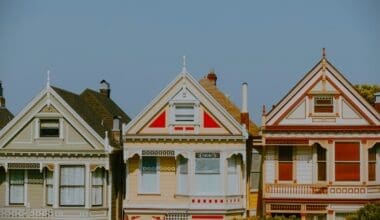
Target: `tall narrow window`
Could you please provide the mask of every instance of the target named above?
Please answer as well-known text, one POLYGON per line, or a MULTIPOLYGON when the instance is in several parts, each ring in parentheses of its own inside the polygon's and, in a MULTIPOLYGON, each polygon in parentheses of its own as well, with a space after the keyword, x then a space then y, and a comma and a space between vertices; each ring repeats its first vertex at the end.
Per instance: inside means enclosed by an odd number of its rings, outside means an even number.
POLYGON ((376 156, 377 146, 379 145, 375 145, 375 146, 369 149, 368 150, 368 181, 376 181, 376 156))
POLYGON ((85 200, 85 170, 84 166, 72 165, 65 165, 60 167, 60 206, 84 206, 85 200))
POLYGON ((47 169, 45 169, 45 177, 46 195, 46 204, 51 206, 52 204, 53 206, 53 172, 47 169))
POLYGON ((314 112, 317 113, 333 113, 334 111, 333 100, 333 96, 327 95, 323 96, 315 96, 314 99, 314 112))
POLYGON ((57 119, 41 119, 40 122, 40 137, 59 137, 59 120, 57 119))
POLYGON ((250 189, 255 191, 259 189, 260 180, 261 162, 261 155, 257 152, 253 152, 255 153, 252 153, 251 167, 250 174, 250 189))
POLYGON ((335 181, 360 181, 360 143, 354 142, 336 142, 335 145, 335 181))
POLYGON ((25 170, 9 170, 9 203, 12 204, 24 204, 24 191, 25 175, 25 170))
POLYGON ((317 146, 317 161, 318 177, 318 181, 326 181, 326 168, 327 170, 326 161, 326 149, 322 148, 318 143, 317 146))
POLYGON ((188 159, 184 158, 183 156, 179 156, 178 159, 178 179, 179 177, 178 184, 178 193, 181 194, 187 194, 188 192, 188 159))
POLYGON ((233 195, 237 195, 239 192, 239 188, 238 169, 237 170, 238 159, 236 155, 233 156, 227 160, 228 165, 227 174, 227 179, 228 177, 227 184, 228 194, 233 195))
POLYGON ((141 185, 140 183, 142 193, 158 193, 159 191, 158 166, 158 161, 157 157, 145 156, 143 158, 142 156, 141 169, 141 185))
POLYGON ((92 189, 91 196, 91 202, 93 206, 101 206, 103 203, 103 189, 104 173, 104 169, 97 168, 93 173, 92 171, 91 184, 92 184, 91 191, 92 189))
POLYGON ((200 152, 195 154, 195 193, 199 195, 217 195, 221 194, 222 190, 220 166, 220 152, 200 152))
POLYGON ((293 147, 285 146, 280 146, 279 149, 279 162, 278 164, 279 168, 278 170, 279 174, 278 176, 280 181, 289 181, 293 180, 293 147))
POLYGON ((175 122, 180 123, 190 123, 194 122, 194 105, 176 105, 175 108, 175 122))

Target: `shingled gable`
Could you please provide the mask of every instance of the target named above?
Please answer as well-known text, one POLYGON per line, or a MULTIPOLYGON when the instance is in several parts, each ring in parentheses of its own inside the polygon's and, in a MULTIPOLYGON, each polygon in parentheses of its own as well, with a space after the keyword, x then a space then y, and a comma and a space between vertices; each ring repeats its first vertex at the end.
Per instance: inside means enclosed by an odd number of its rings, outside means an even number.
POLYGON ((145 107, 143 111, 128 124, 126 128, 126 134, 134 134, 138 132, 144 126, 147 121, 143 121, 144 118, 152 119, 152 117, 156 117, 159 112, 156 112, 148 117, 146 115, 151 113, 150 110, 154 107, 159 106, 159 109, 161 109, 166 105, 169 100, 161 101, 167 96, 169 92, 172 92, 174 87, 184 78, 189 81, 190 84, 195 87, 204 98, 219 111, 221 115, 227 119, 236 130, 242 131, 242 127, 241 123, 226 110, 215 98, 215 97, 210 94, 198 81, 193 78, 193 76, 186 71, 183 71, 161 91, 160 94, 153 99, 150 104, 145 107))
POLYGON ((318 79, 324 65, 325 65, 326 73, 328 73, 328 81, 333 80, 337 82, 335 86, 341 93, 343 97, 354 97, 350 100, 354 106, 354 108, 359 110, 363 116, 367 118, 370 124, 375 125, 380 125, 380 114, 376 111, 372 105, 361 96, 350 82, 324 57, 291 89, 271 110, 271 111, 266 114, 266 126, 274 125, 278 125, 279 121, 286 116, 286 109, 290 109, 288 107, 297 105, 296 102, 305 91, 309 91, 318 79))
MULTIPOLYGON (((205 77, 200 80, 199 81, 200 85, 212 96, 213 96, 216 101, 228 112, 232 115, 231 116, 235 118, 236 121, 240 122, 241 120, 241 110, 228 98, 218 89, 216 85, 206 77, 205 77)), ((249 123, 248 133, 252 136, 257 136, 259 131, 259 129, 251 120, 249 123)))

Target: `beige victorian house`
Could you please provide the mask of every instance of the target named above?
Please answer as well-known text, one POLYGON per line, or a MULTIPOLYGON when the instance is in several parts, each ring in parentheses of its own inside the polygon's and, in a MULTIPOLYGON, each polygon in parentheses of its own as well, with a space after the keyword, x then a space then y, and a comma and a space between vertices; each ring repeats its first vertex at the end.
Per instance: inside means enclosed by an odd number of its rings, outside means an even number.
POLYGON ((100 92, 87 89, 79 95, 48 85, 18 114, 0 130, 0 219, 119 219, 121 214, 117 212, 120 208, 122 183, 119 173, 122 173, 120 140, 121 124, 129 122, 129 117, 111 100, 109 84, 103 79, 100 92))

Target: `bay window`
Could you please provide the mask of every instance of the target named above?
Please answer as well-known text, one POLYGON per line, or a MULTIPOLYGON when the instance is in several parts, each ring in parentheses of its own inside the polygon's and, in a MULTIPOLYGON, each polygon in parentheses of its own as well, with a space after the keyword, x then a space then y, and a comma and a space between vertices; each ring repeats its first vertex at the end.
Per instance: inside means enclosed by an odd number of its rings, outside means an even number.
POLYGON ((187 194, 188 192, 188 159, 184 158, 183 156, 179 156, 178 159, 178 170, 177 168, 178 176, 178 185, 177 190, 179 194, 187 194))
POLYGON ((201 195, 217 195, 221 194, 222 190, 220 164, 220 153, 216 152, 200 152, 195 154, 195 193, 201 195))
POLYGON ((326 176, 327 178, 326 171, 327 168, 326 163, 326 149, 322 148, 318 143, 317 146, 317 161, 318 177, 318 181, 326 181, 326 176))
POLYGON ((227 193, 230 195, 237 195, 239 192, 239 188, 238 169, 238 157, 234 155, 235 156, 233 156, 227 160, 228 167, 227 172, 227 193))
POLYGON ((23 205, 24 203, 25 179, 25 170, 9 170, 9 202, 11 205, 16 204, 23 205))
POLYGON ((53 194, 54 196, 53 187, 53 172, 47 169, 45 169, 45 178, 46 196, 46 204, 51 206, 52 204, 53 206, 53 194))
POLYGON ((278 157, 279 155, 278 170, 278 177, 280 181, 292 181, 293 179, 293 147, 287 146, 280 146, 279 148, 278 157))
POLYGON ((375 146, 369 149, 368 150, 368 181, 376 181, 376 159, 377 149, 379 145, 377 143, 375 146))
POLYGON ((91 204, 94 206, 101 206, 103 203, 103 193, 104 175, 104 169, 97 168, 93 173, 92 171, 91 184, 92 182, 91 191, 91 204))
POLYGON ((360 181, 360 143, 356 142, 335 142, 335 179, 337 181, 360 181))
POLYGON ((84 206, 85 202, 85 167, 80 165, 64 165, 60 167, 60 206, 84 206))
POLYGON ((158 158, 156 157, 148 156, 144 156, 142 157, 141 166, 141 175, 140 192, 143 193, 158 193, 159 191, 159 185, 158 164, 158 158))

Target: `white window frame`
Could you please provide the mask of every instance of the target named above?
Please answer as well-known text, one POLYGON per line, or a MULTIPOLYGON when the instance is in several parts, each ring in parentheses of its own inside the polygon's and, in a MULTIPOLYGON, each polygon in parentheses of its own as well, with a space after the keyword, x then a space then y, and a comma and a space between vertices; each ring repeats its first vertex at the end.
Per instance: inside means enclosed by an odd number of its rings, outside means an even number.
MULTIPOLYGON (((333 95, 326 94, 320 94, 322 95, 317 95, 313 96, 313 109, 312 107, 313 114, 317 114, 326 115, 334 114, 336 109, 335 104, 335 99, 333 95), (331 98, 331 100, 332 112, 316 112, 315 109, 317 105, 316 106, 317 99, 325 99, 323 98, 328 99, 326 98, 331 98)), ((320 104, 317 106, 331 106, 328 104, 320 104)))
MULTIPOLYGON (((223 182, 225 181, 224 176, 225 168, 223 168, 225 161, 222 157, 222 156, 221 152, 213 151, 199 151, 194 153, 194 163, 193 167, 194 171, 194 177, 198 180, 197 176, 208 175, 216 175, 219 180, 219 184, 220 182, 219 189, 221 191, 209 193, 211 192, 205 192, 197 191, 194 186, 193 188, 194 192, 193 193, 197 195, 222 195, 225 193, 224 184, 223 182), (218 158, 218 172, 201 172, 197 171, 197 155, 198 153, 203 154, 218 154, 218 156, 214 158, 218 158)), ((201 158, 206 158, 201 155, 200 154, 201 158)))
POLYGON ((62 164, 61 166, 60 164, 59 175, 59 193, 58 191, 59 197, 59 206, 64 207, 84 207, 86 203, 86 175, 90 175, 87 173, 86 174, 86 169, 85 165, 75 164, 62 164), (79 167, 83 168, 84 173, 83 180, 83 185, 77 186, 79 185, 66 185, 62 186, 62 170, 67 167, 79 167), (64 188, 65 187, 82 187, 84 192, 83 199, 83 204, 62 204, 61 197, 62 197, 61 192, 62 194, 62 188, 64 188))
POLYGON ((48 206, 53 206, 54 200, 54 172, 49 170, 50 169, 45 168, 44 171, 44 180, 45 198, 45 204, 48 206), (50 186, 51 187, 52 199, 51 203, 49 203, 49 194, 48 190, 50 186), (48 179, 48 175, 49 171, 52 175, 51 178, 51 183, 49 183, 48 179))
MULTIPOLYGON (((6 179, 7 183, 7 194, 6 196, 8 200, 7 201, 8 204, 6 205, 15 206, 25 206, 27 202, 27 177, 28 179, 27 170, 25 169, 9 169, 6 176, 7 181, 6 179), (11 200, 11 172, 14 171, 18 171, 20 170, 24 172, 24 180, 22 186, 23 184, 23 202, 21 203, 12 203, 11 200)), ((22 184, 18 184, 16 185, 20 185, 22 184)))
POLYGON ((103 206, 104 202, 104 190, 105 174, 105 170, 102 168, 97 168, 95 171, 91 172, 91 206, 103 206), (93 189, 95 189, 96 188, 101 188, 101 202, 99 203, 94 204, 93 202, 93 198, 94 194, 93 189), (96 172, 102 172, 101 179, 102 177, 101 184, 94 184, 93 174, 96 172))
MULTIPOLYGON (((153 189, 150 191, 144 189, 142 183, 142 178, 143 180, 142 174, 143 176, 142 167, 143 156, 141 156, 139 162, 139 166, 138 185, 138 194, 160 194, 160 157, 156 157, 156 170, 157 168, 156 175, 156 180, 157 182, 156 189, 153 189)), ((150 157, 152 156, 144 156, 146 157, 150 157)))
POLYGON ((190 165, 190 160, 187 158, 181 155, 177 157, 177 194, 180 195, 188 195, 189 193, 189 189, 190 185, 189 180, 190 172, 189 167, 190 169, 189 163, 190 165), (187 172, 185 173, 181 173, 181 161, 180 161, 182 158, 186 160, 187 160, 187 172), (186 175, 184 179, 186 179, 187 180, 185 186, 184 185, 184 189, 181 190, 181 175, 186 175))
POLYGON ((199 101, 170 101, 169 104, 170 108, 169 109, 169 124, 172 125, 198 125, 200 124, 199 113, 200 110, 199 105, 200 105, 199 101), (193 121, 177 121, 176 116, 176 107, 178 106, 193 106, 193 121))

